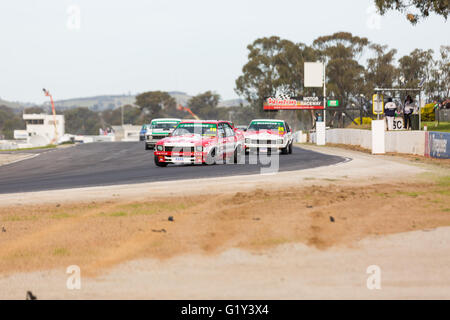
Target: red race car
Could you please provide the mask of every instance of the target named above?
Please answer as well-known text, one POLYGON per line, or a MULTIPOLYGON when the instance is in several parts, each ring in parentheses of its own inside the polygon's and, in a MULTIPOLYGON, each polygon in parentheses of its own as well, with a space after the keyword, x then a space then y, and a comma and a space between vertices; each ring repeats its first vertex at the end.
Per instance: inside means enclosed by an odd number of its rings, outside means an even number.
POLYGON ((243 138, 240 133, 236 134, 235 130, 228 121, 206 120, 190 120, 181 122, 176 128, 170 136, 161 140, 156 143, 154 154, 154 161, 157 166, 163 167, 169 164, 212 164, 225 161, 231 159, 236 163, 240 162, 240 157, 243 152, 243 138))

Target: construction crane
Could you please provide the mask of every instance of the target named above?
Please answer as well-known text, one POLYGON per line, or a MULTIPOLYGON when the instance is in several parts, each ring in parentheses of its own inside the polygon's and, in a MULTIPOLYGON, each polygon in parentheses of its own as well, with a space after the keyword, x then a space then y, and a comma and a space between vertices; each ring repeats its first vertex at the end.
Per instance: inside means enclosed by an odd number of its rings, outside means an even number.
POLYGON ((52 96, 49 91, 44 88, 43 90, 44 94, 50 98, 52 109, 53 117, 53 121, 55 132, 55 136, 51 143, 56 143, 58 140, 58 135, 56 121, 56 115, 54 102, 52 96))
POLYGON ((190 108, 182 106, 180 103, 177 108, 179 110, 181 110, 187 112, 191 115, 197 120, 200 120, 200 118, 192 112, 190 108))

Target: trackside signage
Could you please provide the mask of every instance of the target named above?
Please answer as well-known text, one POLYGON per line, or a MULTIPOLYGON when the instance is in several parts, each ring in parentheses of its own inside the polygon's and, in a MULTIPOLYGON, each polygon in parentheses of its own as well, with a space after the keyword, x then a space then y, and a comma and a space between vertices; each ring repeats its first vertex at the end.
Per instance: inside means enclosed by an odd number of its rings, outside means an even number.
POLYGON ((307 110, 324 109, 323 102, 323 98, 319 97, 301 97, 283 98, 281 99, 279 98, 270 97, 265 99, 263 106, 264 110, 307 110))
POLYGON ((444 132, 429 132, 428 145, 429 151, 429 155, 432 157, 437 158, 450 159, 450 133, 444 132))

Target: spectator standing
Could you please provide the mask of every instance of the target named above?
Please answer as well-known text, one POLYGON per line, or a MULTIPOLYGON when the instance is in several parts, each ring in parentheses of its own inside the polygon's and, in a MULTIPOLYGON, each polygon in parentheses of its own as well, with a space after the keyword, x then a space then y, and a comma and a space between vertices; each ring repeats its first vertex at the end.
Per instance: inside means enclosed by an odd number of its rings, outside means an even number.
POLYGON ((385 106, 385 114, 386 122, 388 130, 392 129, 393 127, 393 120, 394 122, 395 115, 397 108, 396 104, 394 103, 392 98, 390 97, 388 97, 387 102, 385 106))
POLYGON ((406 130, 411 129, 411 115, 413 114, 415 107, 414 102, 411 96, 409 95, 408 95, 405 100, 403 111, 404 115, 404 125, 406 130))

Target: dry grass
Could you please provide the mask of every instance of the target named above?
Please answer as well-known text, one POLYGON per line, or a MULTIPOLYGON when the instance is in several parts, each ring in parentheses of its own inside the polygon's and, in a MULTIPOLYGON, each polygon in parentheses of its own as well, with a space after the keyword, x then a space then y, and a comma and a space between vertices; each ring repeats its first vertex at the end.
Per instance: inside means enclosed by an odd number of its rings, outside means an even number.
POLYGON ((447 175, 434 182, 411 184, 388 184, 368 185, 364 187, 342 187, 332 182, 327 186, 316 186, 305 188, 292 188, 269 192, 259 189, 249 193, 239 192, 229 195, 161 198, 157 200, 142 200, 138 202, 112 201, 74 205, 41 205, 6 207, 0 208, 0 226, 6 227, 6 232, 0 232, 0 274, 49 269, 74 264, 81 266, 85 275, 96 275, 99 271, 128 260, 145 257, 164 259, 188 253, 214 254, 231 247, 240 247, 255 251, 289 242, 301 242, 322 250, 335 246, 350 246, 356 241, 368 236, 388 234, 450 225, 450 179, 447 175), (173 216, 175 221, 168 221, 168 216, 173 216))

